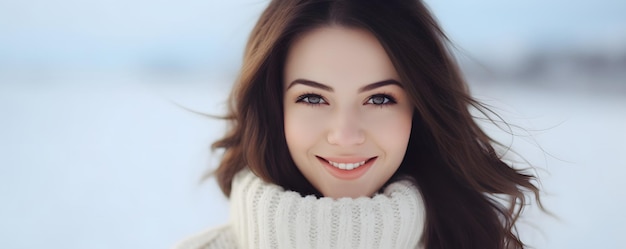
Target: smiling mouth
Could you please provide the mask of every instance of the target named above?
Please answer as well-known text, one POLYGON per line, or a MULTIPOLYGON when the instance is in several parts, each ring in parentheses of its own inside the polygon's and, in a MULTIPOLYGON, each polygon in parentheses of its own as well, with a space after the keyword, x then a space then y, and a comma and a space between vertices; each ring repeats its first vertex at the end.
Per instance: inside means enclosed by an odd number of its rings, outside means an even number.
POLYGON ((324 161, 328 162, 328 164, 336 168, 349 171, 356 169, 364 165, 372 160, 377 158, 378 157, 373 157, 365 160, 354 162, 336 162, 317 156, 320 159, 324 161))

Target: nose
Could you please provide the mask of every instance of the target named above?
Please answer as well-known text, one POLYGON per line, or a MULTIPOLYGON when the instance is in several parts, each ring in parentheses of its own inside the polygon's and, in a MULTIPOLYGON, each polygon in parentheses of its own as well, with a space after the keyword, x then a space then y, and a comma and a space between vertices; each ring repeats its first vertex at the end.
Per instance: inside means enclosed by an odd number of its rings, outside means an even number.
POLYGON ((352 146, 362 144, 365 142, 365 134, 363 129, 363 125, 359 117, 358 111, 354 110, 344 110, 342 111, 338 111, 334 113, 332 119, 328 120, 329 128, 327 138, 328 143, 333 145, 344 146, 352 146))

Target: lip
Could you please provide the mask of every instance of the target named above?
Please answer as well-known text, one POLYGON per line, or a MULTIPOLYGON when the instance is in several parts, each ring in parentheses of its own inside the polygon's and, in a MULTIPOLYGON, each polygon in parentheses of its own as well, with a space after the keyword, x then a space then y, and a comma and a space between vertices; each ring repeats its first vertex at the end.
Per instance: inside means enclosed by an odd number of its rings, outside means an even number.
POLYGON ((316 156, 317 158, 328 172, 335 177, 344 180, 351 180, 356 179, 360 177, 365 174, 374 163, 378 157, 359 157, 333 158, 329 157, 327 158, 316 156), (339 163, 355 163, 365 161, 365 163, 357 168, 352 170, 343 170, 331 165, 328 161, 339 163))

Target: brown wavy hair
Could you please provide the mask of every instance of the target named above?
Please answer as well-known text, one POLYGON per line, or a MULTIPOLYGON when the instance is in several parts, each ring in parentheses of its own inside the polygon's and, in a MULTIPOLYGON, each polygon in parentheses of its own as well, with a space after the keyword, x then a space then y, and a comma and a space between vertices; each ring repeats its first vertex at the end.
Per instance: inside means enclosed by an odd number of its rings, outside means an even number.
POLYGON ((270 2, 253 29, 246 47, 241 71, 230 97, 228 114, 224 117, 230 122, 230 128, 224 137, 214 143, 212 149, 223 149, 223 157, 217 169, 212 172, 224 194, 229 197, 234 174, 247 167, 264 180, 305 195, 321 195, 298 170, 290 156, 285 139, 283 119, 283 74, 285 59, 289 48, 294 39, 315 28, 332 25, 367 30, 377 38, 389 56, 414 107, 411 133, 406 155, 396 174, 410 175, 415 178, 424 199, 426 211, 426 222, 422 241, 427 249, 442 248, 456 249, 473 248, 525 248, 515 229, 515 224, 531 194, 539 203, 539 191, 535 184, 536 178, 503 162, 494 148, 498 144, 483 132, 469 111, 473 108, 485 114, 493 114, 486 107, 471 97, 455 61, 448 50, 449 41, 427 8, 421 1, 397 0, 275 0, 270 2))

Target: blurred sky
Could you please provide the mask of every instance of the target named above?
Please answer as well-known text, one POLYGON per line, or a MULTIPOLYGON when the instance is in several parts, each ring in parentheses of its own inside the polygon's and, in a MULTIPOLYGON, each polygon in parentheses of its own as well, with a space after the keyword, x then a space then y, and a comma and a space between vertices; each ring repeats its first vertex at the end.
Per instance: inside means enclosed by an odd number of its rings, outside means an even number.
MULTIPOLYGON (((16 1, 12 0, 1 0, 0 5, 0 66, 5 68, 26 67, 125 69, 132 67, 158 67, 167 66, 185 68, 225 68, 236 70, 247 34, 268 1, 256 0, 223 1, 211 0, 185 0, 181 1, 165 0, 92 0, 88 1, 60 0, 55 1, 35 0, 16 1)), ((550 1, 530 0, 499 1, 494 0, 460 1, 448 0, 426 1, 456 44, 472 53, 481 55, 493 53, 497 56, 511 56, 530 47, 541 46, 592 46, 603 49, 626 50, 626 1, 618 0, 578 1, 554 0, 550 1)))

